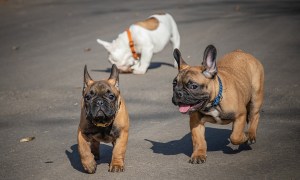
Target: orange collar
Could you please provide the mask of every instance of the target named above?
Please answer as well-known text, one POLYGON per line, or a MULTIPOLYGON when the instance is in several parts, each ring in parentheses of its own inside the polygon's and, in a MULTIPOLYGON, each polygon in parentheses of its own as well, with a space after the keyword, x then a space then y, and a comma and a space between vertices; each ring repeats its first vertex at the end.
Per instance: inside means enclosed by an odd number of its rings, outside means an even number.
POLYGON ((131 33, 129 29, 125 30, 127 31, 127 35, 129 40, 129 46, 131 50, 133 57, 135 60, 139 60, 140 58, 140 54, 138 54, 135 50, 134 45, 134 41, 132 39, 131 33))

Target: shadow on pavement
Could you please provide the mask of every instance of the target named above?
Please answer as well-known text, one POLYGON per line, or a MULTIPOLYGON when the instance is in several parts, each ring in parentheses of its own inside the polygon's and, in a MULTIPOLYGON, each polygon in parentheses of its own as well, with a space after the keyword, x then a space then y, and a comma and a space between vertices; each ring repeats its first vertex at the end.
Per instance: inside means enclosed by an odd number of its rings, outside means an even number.
MULTIPOLYGON (((85 172, 81 164, 81 163, 78 150, 78 144, 74 144, 74 145, 70 147, 71 151, 71 152, 67 150, 65 152, 73 168, 83 173, 85 173, 85 172)), ((100 144, 100 160, 97 161, 97 164, 106 163, 110 163, 112 154, 112 146, 111 146, 104 144, 100 144)))
MULTIPOLYGON (((161 67, 162 65, 169 66, 173 68, 174 66, 173 64, 161 62, 152 62, 149 67, 148 70, 155 69, 161 67)), ((99 72, 105 72, 109 73, 111 72, 111 68, 108 68, 104 69, 93 69, 90 71, 99 72)), ((127 74, 126 72, 125 74, 127 74)), ((130 74, 129 72, 128 74, 130 74)))
MULTIPOLYGON (((224 154, 235 154, 245 150, 251 150, 250 146, 245 144, 241 145, 236 149, 233 149, 227 145, 231 144, 230 143, 229 139, 231 132, 231 130, 225 129, 218 129, 207 127, 206 126, 206 130, 205 134, 207 143, 207 151, 223 151, 224 154)), ((171 155, 184 154, 188 156, 191 156, 193 147, 192 146, 191 132, 185 135, 185 136, 178 140, 175 140, 164 143, 162 142, 158 142, 147 139, 144 140, 152 143, 152 147, 151 148, 155 154, 171 155)))
POLYGON ((154 151, 153 152, 157 154, 170 155, 184 154, 188 156, 190 156, 192 153, 192 147, 191 134, 189 133, 185 135, 185 136, 178 140, 175 140, 164 143, 162 142, 158 142, 147 139, 144 140, 152 143, 152 147, 150 148, 154 151))
POLYGON ((76 144, 70 147, 71 151, 71 152, 67 150, 65 152, 73 168, 79 171, 84 173, 85 172, 81 164, 81 163, 78 151, 78 144, 76 144))

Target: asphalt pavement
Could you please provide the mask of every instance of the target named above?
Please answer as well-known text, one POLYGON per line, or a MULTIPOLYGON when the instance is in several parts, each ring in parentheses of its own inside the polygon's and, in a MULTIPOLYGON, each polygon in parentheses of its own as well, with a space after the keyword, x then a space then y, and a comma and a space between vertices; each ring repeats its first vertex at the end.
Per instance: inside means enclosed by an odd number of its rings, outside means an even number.
POLYGON ((239 179, 264 179, 293 180, 300 179, 300 121, 300 74, 299 70, 300 66, 300 1, 279 1, 259 0, 247 1, 193 0, 183 1, 177 0, 169 1, 151 0, 153 1, 92 0, 0 0, 0 179, 6 180, 75 179, 239 179), (144 75, 120 74, 120 90, 126 101, 130 117, 129 141, 126 156, 124 173, 111 173, 107 171, 111 156, 112 145, 108 144, 101 144, 97 172, 92 175, 84 173, 77 150, 76 132, 79 123, 83 70, 85 63, 94 79, 107 79, 111 65, 108 61, 105 49, 96 43, 97 37, 110 42, 114 39, 131 24, 159 12, 171 13, 177 23, 181 38, 181 51, 184 59, 191 65, 200 65, 205 47, 210 44, 215 44, 219 57, 235 49, 241 49, 252 54, 261 61, 265 69, 265 97, 258 130, 257 144, 249 146, 233 146, 228 139, 231 132, 231 124, 223 126, 206 123, 206 138, 208 145, 207 162, 203 164, 188 164, 192 151, 192 145, 188 117, 179 113, 178 108, 172 104, 172 81, 178 70, 173 67, 172 46, 168 45, 164 50, 154 56, 148 72, 144 75), (23 137, 36 137, 31 142, 19 142, 23 137))

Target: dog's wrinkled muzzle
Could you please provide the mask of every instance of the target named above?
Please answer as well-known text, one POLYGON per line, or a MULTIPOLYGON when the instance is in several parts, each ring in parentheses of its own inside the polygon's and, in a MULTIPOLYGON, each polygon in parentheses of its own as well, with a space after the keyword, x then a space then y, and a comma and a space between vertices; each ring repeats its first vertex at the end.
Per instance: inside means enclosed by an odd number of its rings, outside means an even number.
POLYGON ((105 103, 102 103, 98 101, 98 103, 94 104, 87 103, 85 107, 86 111, 86 118, 95 125, 99 127, 105 127, 109 126, 112 122, 116 111, 113 110, 115 109, 111 107, 107 107, 110 105, 105 105, 105 103))

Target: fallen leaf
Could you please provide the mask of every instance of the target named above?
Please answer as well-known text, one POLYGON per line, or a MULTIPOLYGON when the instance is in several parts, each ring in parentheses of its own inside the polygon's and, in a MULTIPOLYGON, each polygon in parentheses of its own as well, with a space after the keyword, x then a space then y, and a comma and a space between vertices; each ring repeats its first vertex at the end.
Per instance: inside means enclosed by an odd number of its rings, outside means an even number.
POLYGON ((84 52, 88 52, 91 51, 91 48, 86 48, 85 47, 84 52))
POLYGON ((18 46, 12 46, 12 50, 16 51, 20 49, 20 47, 18 46))
POLYGON ((52 161, 45 161, 47 162, 43 162, 46 163, 55 163, 52 161))
POLYGON ((35 139, 35 137, 28 137, 20 139, 20 142, 27 142, 31 141, 35 139))

